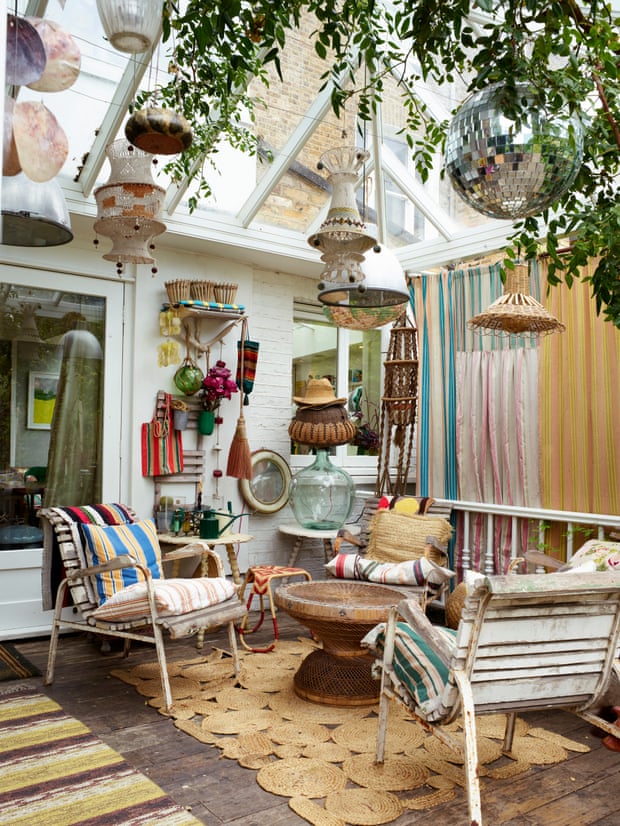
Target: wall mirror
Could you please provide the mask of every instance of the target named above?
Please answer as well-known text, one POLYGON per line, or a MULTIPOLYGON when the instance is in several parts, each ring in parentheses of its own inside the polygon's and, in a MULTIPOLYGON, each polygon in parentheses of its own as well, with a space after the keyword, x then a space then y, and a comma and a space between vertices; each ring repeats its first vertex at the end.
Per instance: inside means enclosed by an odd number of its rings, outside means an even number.
POLYGON ((242 479, 239 483, 240 490, 246 504, 256 511, 262 513, 274 513, 284 507, 288 500, 291 477, 291 470, 286 460, 276 452, 265 449, 253 451, 252 456, 253 479, 249 480, 242 479))

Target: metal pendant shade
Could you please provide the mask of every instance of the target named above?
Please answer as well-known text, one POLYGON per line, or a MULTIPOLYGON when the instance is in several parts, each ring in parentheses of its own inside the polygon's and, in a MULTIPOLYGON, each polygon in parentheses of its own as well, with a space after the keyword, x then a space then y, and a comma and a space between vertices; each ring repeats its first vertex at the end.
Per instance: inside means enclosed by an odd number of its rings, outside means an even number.
POLYGON ((41 247, 61 245, 70 242, 73 238, 68 210, 62 190, 58 182, 54 179, 41 183, 34 182, 22 173, 14 176, 3 176, 2 181, 2 200, 0 235, 0 243, 9 246, 41 247))
POLYGON ((529 292, 529 273, 527 264, 517 264, 514 269, 507 272, 504 293, 485 310, 468 321, 468 327, 490 333, 526 334, 545 335, 566 330, 565 325, 548 312, 529 292))
POLYGON ((353 285, 325 290, 320 297, 323 303, 323 313, 334 325, 352 329, 362 330, 373 329, 388 324, 401 316, 409 301, 409 294, 403 269, 395 254, 384 245, 378 245, 365 254, 361 267, 363 281, 353 285))

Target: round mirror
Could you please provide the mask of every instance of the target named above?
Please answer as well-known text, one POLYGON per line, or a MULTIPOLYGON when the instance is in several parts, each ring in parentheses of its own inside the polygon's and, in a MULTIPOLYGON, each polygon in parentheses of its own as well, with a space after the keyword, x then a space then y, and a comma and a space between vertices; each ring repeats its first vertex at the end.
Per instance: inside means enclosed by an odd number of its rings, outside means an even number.
POLYGON ((265 449, 260 449, 252 453, 252 460, 253 478, 249 480, 243 479, 239 482, 240 490, 245 502, 256 511, 263 513, 274 513, 281 509, 288 502, 291 473, 288 463, 276 452, 265 449))

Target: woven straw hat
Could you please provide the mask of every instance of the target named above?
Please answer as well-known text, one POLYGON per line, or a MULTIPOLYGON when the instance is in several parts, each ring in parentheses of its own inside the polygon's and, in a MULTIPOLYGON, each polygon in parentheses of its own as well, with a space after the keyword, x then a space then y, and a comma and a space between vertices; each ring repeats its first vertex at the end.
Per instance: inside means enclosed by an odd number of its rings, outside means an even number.
POLYGON ((293 397, 294 402, 299 405, 308 406, 317 406, 324 407, 334 405, 343 405, 347 400, 346 398, 336 398, 333 388, 329 379, 324 378, 322 379, 310 379, 307 384, 305 396, 299 396, 293 397))

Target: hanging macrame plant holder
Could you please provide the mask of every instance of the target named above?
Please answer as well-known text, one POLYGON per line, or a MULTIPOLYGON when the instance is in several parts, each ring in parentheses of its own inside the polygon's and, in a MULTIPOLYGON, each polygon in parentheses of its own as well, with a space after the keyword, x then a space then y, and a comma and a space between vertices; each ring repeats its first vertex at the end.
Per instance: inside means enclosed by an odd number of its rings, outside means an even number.
POLYGON ((417 408, 418 366, 417 329, 412 321, 405 312, 393 325, 390 335, 390 342, 385 363, 384 393, 382 397, 380 429, 381 443, 375 492, 379 496, 386 493, 394 495, 405 495, 407 491, 407 483, 413 446, 413 440, 417 408), (390 458, 393 446, 399 451, 395 479, 390 478, 390 458))

